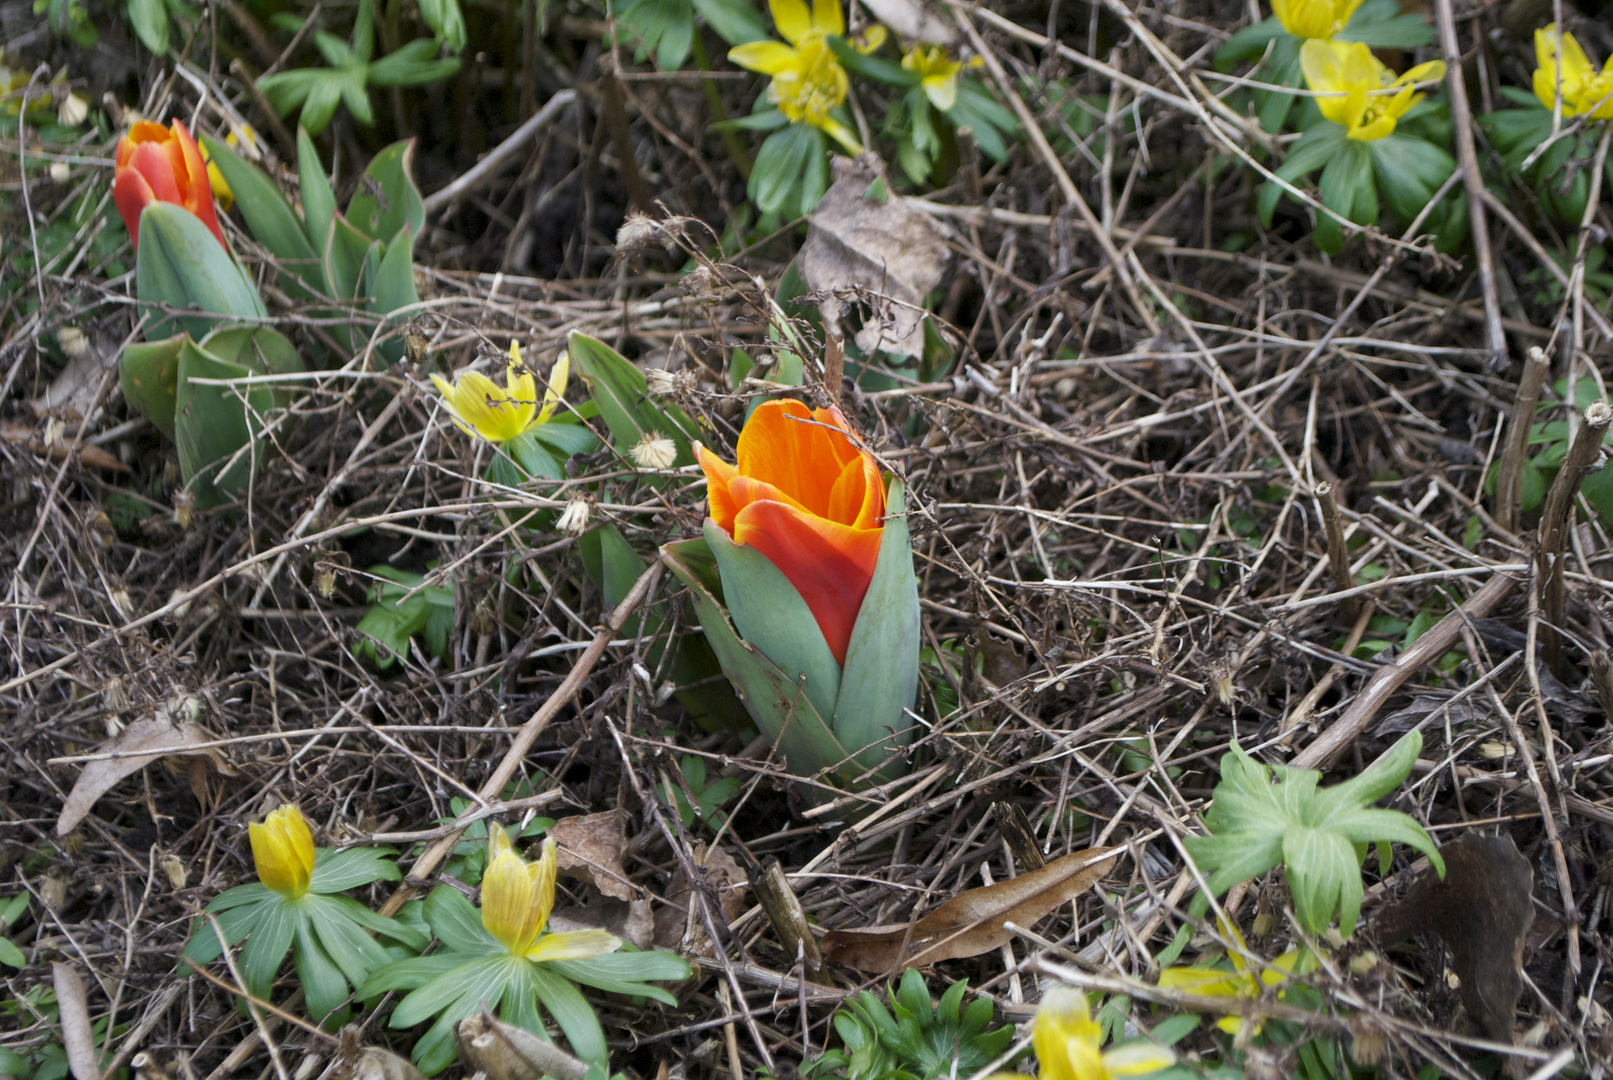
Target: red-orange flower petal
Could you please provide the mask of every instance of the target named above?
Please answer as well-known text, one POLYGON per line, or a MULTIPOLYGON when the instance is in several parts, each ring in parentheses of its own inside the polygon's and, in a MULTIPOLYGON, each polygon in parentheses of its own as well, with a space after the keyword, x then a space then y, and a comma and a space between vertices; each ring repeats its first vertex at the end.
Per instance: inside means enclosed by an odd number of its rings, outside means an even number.
POLYGON ((757 548, 785 574, 809 606, 836 660, 843 665, 851 634, 876 565, 883 532, 885 490, 876 461, 851 441, 844 417, 835 409, 812 410, 796 400, 779 400, 758 406, 742 432, 737 446, 737 466, 727 464, 697 444, 696 455, 707 477, 710 517, 739 543, 757 548))
POLYGON ((114 200, 134 242, 138 245, 140 213, 154 200, 182 206, 194 215, 226 246, 218 221, 204 161, 197 146, 182 123, 176 121, 170 129, 149 121, 137 121, 119 142, 116 152, 114 200))

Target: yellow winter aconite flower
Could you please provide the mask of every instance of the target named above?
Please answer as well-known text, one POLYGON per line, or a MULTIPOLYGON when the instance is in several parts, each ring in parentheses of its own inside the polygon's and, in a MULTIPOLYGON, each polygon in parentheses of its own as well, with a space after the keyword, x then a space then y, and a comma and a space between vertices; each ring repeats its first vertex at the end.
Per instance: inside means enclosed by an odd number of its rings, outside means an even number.
POLYGON ((513 955, 534 961, 583 960, 618 950, 622 941, 601 929, 547 934, 543 933, 553 907, 557 869, 557 848, 554 839, 544 839, 540 860, 529 864, 514 851, 506 831, 494 825, 489 838, 488 865, 482 881, 482 916, 484 928, 513 955))
POLYGON ((1328 39, 1344 29, 1363 0, 1271 0, 1272 13, 1292 36, 1312 39, 1328 39))
POLYGON ((1422 64, 1397 77, 1376 58, 1366 44, 1313 40, 1306 41, 1301 50, 1301 65, 1308 87, 1319 95, 1316 102, 1324 117, 1344 126, 1350 139, 1365 141, 1379 140, 1394 132, 1397 121, 1426 95, 1415 92, 1414 83, 1444 78, 1446 68, 1442 60, 1422 64))
MULTIPOLYGON (((1256 978, 1241 953, 1245 946, 1244 940, 1235 928, 1222 923, 1222 929, 1238 946, 1229 952, 1229 959, 1234 969, 1232 973, 1216 968, 1182 966, 1166 968, 1159 976, 1159 986, 1204 996, 1255 999, 1259 997, 1263 986, 1277 986, 1285 983, 1299 965, 1302 973, 1315 967, 1314 956, 1292 949, 1278 957, 1256 978)), ((1221 1030, 1236 1035, 1242 1027, 1242 1017, 1235 1015, 1225 1015, 1216 1022, 1221 1030)), ((1253 1033, 1258 1034, 1261 1026, 1257 1023, 1253 1033)))
POLYGON ((315 849, 311 831, 299 811, 288 803, 270 813, 263 823, 249 824, 249 839, 260 882, 269 889, 292 899, 300 898, 308 891, 315 859, 315 849))
POLYGON ((468 433, 478 435, 494 443, 506 442, 547 421, 563 396, 569 376, 569 356, 563 354, 553 368, 540 410, 538 406, 536 378, 524 362, 518 343, 511 341, 505 386, 502 390, 489 377, 473 371, 459 372, 452 384, 433 372, 432 379, 456 423, 468 433))
MULTIPOLYGON (((1176 1060, 1169 1051, 1147 1044, 1131 1044, 1104 1052, 1100 1049, 1101 1027, 1091 1016, 1084 993, 1069 987, 1055 986, 1048 991, 1038 1009, 1032 1028, 1032 1041, 1040 1066, 1040 1080, 1108 1080, 1113 1077, 1143 1075, 1169 1067, 1176 1060)), ((997 1074, 989 1080, 1030 1080, 1020 1074, 997 1074)))
POLYGON ((1557 27, 1555 23, 1536 31, 1535 44, 1538 66, 1533 75, 1533 87, 1538 98, 1548 110, 1554 107, 1560 71, 1563 116, 1570 117, 1586 114, 1594 120, 1613 120, 1613 57, 1600 73, 1571 33, 1560 34, 1561 50, 1559 57, 1557 27))
MULTIPOLYGON (((852 153, 860 153, 863 147, 852 132, 829 114, 846 100, 850 79, 827 42, 829 36, 844 36, 845 24, 839 0, 814 0, 810 9, 804 0, 770 0, 770 9, 777 30, 787 43, 760 41, 737 46, 728 53, 731 62, 755 72, 772 76, 768 97, 790 121, 805 123, 823 130, 852 153)), ((887 35, 884 28, 878 25, 868 30, 860 50, 868 53, 878 48, 887 35)))
MULTIPOLYGON (((207 163, 207 173, 213 194, 220 210, 228 212, 233 206, 233 192, 217 166, 212 162, 210 154, 204 145, 200 147, 203 160, 207 163)), ((258 142, 257 133, 251 125, 243 125, 245 140, 251 147, 256 148, 258 142)), ((226 137, 226 143, 232 147, 238 147, 243 140, 232 129, 226 137)))
POLYGON ((902 68, 921 75, 921 85, 932 104, 942 112, 950 110, 956 102, 958 77, 964 66, 973 67, 982 65, 981 57, 973 57, 967 65, 953 58, 944 46, 919 43, 909 48, 902 58, 902 68))

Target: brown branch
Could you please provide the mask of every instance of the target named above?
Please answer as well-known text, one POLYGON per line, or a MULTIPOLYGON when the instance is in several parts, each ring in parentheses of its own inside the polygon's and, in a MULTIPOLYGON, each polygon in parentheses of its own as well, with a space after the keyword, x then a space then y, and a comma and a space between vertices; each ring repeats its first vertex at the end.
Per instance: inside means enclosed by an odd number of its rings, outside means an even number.
POLYGON ((1599 400, 1588 407, 1546 498, 1538 533, 1537 572, 1540 578, 1544 622, 1543 651, 1548 664, 1557 678, 1567 681, 1571 675, 1562 653, 1558 628, 1562 626, 1566 599, 1566 580, 1563 570, 1564 554, 1572 515, 1573 501, 1584 477, 1597 460, 1607 428, 1613 419, 1613 409, 1599 400))
POLYGON ((1540 393, 1550 369, 1550 359, 1541 347, 1531 346, 1528 351, 1509 421, 1506 446, 1498 468, 1496 480, 1496 522, 1510 532, 1517 532, 1521 505, 1521 483, 1524 458, 1527 451, 1529 430, 1532 426, 1540 393))

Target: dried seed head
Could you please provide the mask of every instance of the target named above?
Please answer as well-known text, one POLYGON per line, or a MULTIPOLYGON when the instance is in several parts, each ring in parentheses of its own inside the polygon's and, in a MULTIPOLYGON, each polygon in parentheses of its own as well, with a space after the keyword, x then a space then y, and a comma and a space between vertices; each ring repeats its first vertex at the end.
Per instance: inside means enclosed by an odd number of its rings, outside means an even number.
POLYGON ((316 567, 313 579, 313 586, 316 593, 323 599, 329 600, 334 594, 336 575, 334 567, 327 563, 320 563, 316 567))
POLYGON ((645 371, 648 393, 652 396, 664 396, 681 395, 694 388, 695 378, 692 372, 676 371, 659 368, 650 368, 645 371))
POLYGON ((80 329, 74 326, 64 326, 57 332, 57 341, 63 352, 70 358, 77 358, 83 356, 89 349, 89 340, 86 334, 80 329))
POLYGON ((129 708, 131 702, 126 685, 120 677, 110 677, 103 684, 102 691, 103 699, 107 707, 114 711, 123 711, 129 708))
POLYGON ((188 491, 178 491, 174 497, 174 519, 181 529, 189 529, 193 521, 196 502, 195 494, 188 491))
POLYGON ((49 168, 49 175, 52 181, 59 184, 67 182, 71 174, 71 168, 66 162, 58 161, 52 163, 49 168))
POLYGON ((630 455, 637 466, 644 469, 659 470, 670 468, 676 460, 676 447, 672 440, 654 431, 645 434, 638 443, 631 448, 630 455))
POLYGON ((580 535, 586 530, 590 516, 590 506, 586 497, 578 495, 572 498, 562 513, 557 523, 557 528, 562 532, 572 535, 580 535))
MULTIPOLYGON (((66 897, 66 881, 60 877, 47 875, 38 887, 40 898, 48 911, 58 911, 64 906, 66 897)), ((63 847, 71 854, 77 854, 73 849, 74 837, 77 837, 77 848, 81 851, 83 847, 83 839, 81 834, 75 832, 63 839, 63 847)))
POLYGON ((697 266, 682 278, 680 286, 686 295, 702 298, 714 302, 716 298, 717 284, 717 277, 709 267, 703 264, 697 266))
POLYGON ((658 239, 662 227, 652 218, 642 212, 634 211, 629 213, 619 230, 616 240, 616 248, 620 254, 638 254, 658 239))
POLYGON ((1384 1032, 1363 1023, 1353 1026, 1350 1056, 1357 1065, 1369 1067, 1375 1066, 1383 1061, 1388 1047, 1384 1032))
POLYGON ((1380 958, 1375 951, 1367 950, 1351 958, 1348 964, 1349 970, 1356 975, 1364 975, 1378 965, 1380 958))
POLYGON ((60 124, 67 127, 76 127, 80 125, 86 120, 89 109, 89 102, 78 95, 69 93, 58 107, 58 119, 60 124))
POLYGON ((161 864, 162 868, 168 879, 172 888, 176 891, 182 890, 186 887, 188 880, 188 872, 183 862, 177 855, 170 853, 162 857, 161 864))
POLYGON ((474 608, 470 620, 470 629, 477 635, 483 637, 491 636, 497 630, 497 623, 492 606, 488 598, 484 597, 474 608))

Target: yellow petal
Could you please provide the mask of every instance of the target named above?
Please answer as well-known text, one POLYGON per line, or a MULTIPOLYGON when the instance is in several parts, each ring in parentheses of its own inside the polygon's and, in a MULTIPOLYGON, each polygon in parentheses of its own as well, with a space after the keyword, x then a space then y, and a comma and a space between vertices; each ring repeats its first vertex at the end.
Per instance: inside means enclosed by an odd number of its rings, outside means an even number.
POLYGON ((1216 1027, 1229 1034, 1236 1036, 1241 1030, 1243 1021, 1241 1016, 1235 1015, 1226 1015, 1216 1021, 1216 1027))
POLYGON ((551 838, 545 838, 542 845, 540 857, 533 867, 533 900, 538 916, 537 930, 541 930, 546 924, 553 907, 558 860, 556 842, 551 838))
POLYGON ((854 155, 860 154, 864 148, 853 132, 831 117, 826 117, 817 126, 836 140, 850 153, 854 155))
POLYGON ((548 420, 563 398, 569 379, 569 354, 563 352, 551 370, 542 408, 537 417, 536 423, 542 423, 548 420))
POLYGON ((843 36, 845 32, 845 25, 840 0, 813 0, 811 23, 812 29, 828 35, 843 36))
POLYGON ((1171 967, 1160 972, 1158 985, 1163 988, 1182 990, 1203 996, 1224 997, 1237 997, 1240 993, 1238 977, 1223 970, 1213 968, 1171 967))
POLYGON ((531 877, 523 860, 511 850, 504 850, 490 862, 483 876, 481 898, 483 924, 485 929, 514 955, 524 955, 541 929, 542 921, 536 915, 531 877))
POLYGON ((1032 1042, 1046 1080, 1103 1080, 1100 1051, 1101 1029, 1091 1016, 1085 996, 1081 991, 1065 986, 1054 986, 1048 990, 1038 1008, 1032 1029, 1032 1042))
POLYGON ((880 24, 876 24, 864 31, 862 43, 856 46, 865 55, 879 50, 888 38, 887 28, 880 24))
POLYGON ((1175 1063, 1174 1055, 1167 1050, 1150 1044, 1140 1042, 1117 1048, 1102 1055, 1102 1067, 1111 1076, 1143 1075, 1167 1068, 1175 1063))
POLYGON ((943 75, 930 75, 922 78, 922 85, 927 97, 938 110, 945 112, 951 109, 956 103, 957 89, 957 76, 955 70, 943 75))
POLYGON ((1561 49, 1559 59, 1563 73, 1564 82, 1575 82, 1595 74, 1595 68, 1573 34, 1564 32, 1562 36, 1561 49))
POLYGON ((738 66, 760 73, 774 76, 794 68, 797 58, 796 50, 779 42, 769 41, 758 41, 734 47, 728 54, 728 60, 738 66))
POLYGON ((1359 141, 1374 141, 1392 134, 1396 126, 1396 118, 1392 115, 1382 115, 1362 125, 1350 127, 1346 134, 1349 139, 1359 141))
POLYGON ((307 892, 315 859, 315 852, 312 835, 300 813, 294 806, 284 805, 267 816, 264 822, 249 824, 249 838, 260 882, 273 891, 292 898, 300 897, 307 892))
POLYGON ((515 850, 507 832, 502 826, 495 824, 489 828, 489 843, 487 859, 489 864, 501 854, 515 850))
POLYGON ((776 27, 783 38, 793 44, 812 29, 812 13, 803 0, 769 0, 769 7, 776 27))
POLYGON ((619 949, 623 943, 617 937, 601 929, 585 930, 543 935, 525 952, 526 958, 533 961, 583 960, 613 952, 619 949))
POLYGON ((1396 85, 1409 85, 1421 82, 1439 80, 1444 78, 1447 70, 1444 61, 1436 60, 1417 65, 1398 77, 1395 81, 1396 85))

